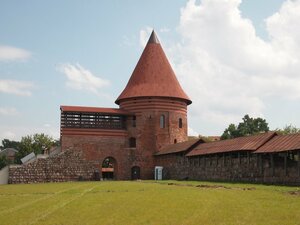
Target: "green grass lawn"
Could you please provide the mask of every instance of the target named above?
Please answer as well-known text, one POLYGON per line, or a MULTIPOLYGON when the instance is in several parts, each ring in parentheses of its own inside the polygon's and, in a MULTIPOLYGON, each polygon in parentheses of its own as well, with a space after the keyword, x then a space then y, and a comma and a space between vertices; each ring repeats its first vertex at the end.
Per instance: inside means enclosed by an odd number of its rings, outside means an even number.
POLYGON ((251 225, 259 224, 264 225, 293 225, 300 224, 300 188, 294 187, 270 186, 246 184, 234 184, 186 181, 181 182, 175 181, 164 181, 157 183, 150 181, 141 182, 121 181, 108 182, 80 182, 14 185, 0 185, 0 224, 6 225, 23 224, 33 224, 42 225, 46 224, 69 225, 97 225, 101 224, 106 225, 112 224, 121 225, 163 224, 178 225, 196 224, 211 225, 240 225, 244 224, 251 225))

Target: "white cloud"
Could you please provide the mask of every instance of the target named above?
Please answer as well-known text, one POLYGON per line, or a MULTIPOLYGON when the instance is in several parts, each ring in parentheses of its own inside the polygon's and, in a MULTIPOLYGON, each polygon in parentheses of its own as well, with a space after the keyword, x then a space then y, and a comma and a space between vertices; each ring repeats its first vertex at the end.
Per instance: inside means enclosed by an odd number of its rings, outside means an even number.
POLYGON ((32 82, 16 80, 10 80, 0 79, 0 92, 8 94, 12 94, 22 96, 31 96, 32 94, 31 90, 35 87, 33 83, 32 82))
POLYGON ((77 63, 77 64, 74 65, 70 64, 64 64, 62 65, 57 69, 61 72, 67 77, 67 81, 66 86, 73 89, 78 90, 83 90, 91 92, 98 95, 101 95, 101 89, 107 86, 111 83, 109 81, 98 77, 77 63))
POLYGON ((140 30, 140 44, 143 49, 146 45, 150 35, 153 29, 153 28, 146 26, 148 27, 144 27, 146 28, 140 30))
POLYGON ((53 126, 49 124, 51 126, 43 126, 43 124, 42 123, 39 127, 33 126, 16 126, 12 125, 8 126, 5 125, 1 127, 0 134, 0 142, 4 139, 8 139, 13 140, 20 141, 22 137, 26 136, 27 135, 31 135, 37 133, 43 133, 48 135, 54 138, 55 139, 59 139, 60 135, 60 131, 59 126, 58 124, 54 126, 53 126))
POLYGON ((26 60, 30 58, 31 57, 31 53, 28 51, 24 49, 14 47, 10 46, 0 45, 0 61, 9 61, 22 60, 26 60))
MULTIPOLYGON (((178 31, 182 39, 174 48, 170 49, 173 63, 178 76, 184 88, 193 100, 193 104, 190 108, 191 121, 197 121, 197 127, 204 123, 208 123, 218 127, 220 134, 229 123, 240 121, 246 113, 252 116, 259 116, 263 117, 268 99, 284 98, 286 101, 300 99, 300 78, 299 74, 300 68, 300 29, 300 1, 286 1, 282 6, 279 12, 266 19, 267 29, 270 36, 270 41, 265 41, 256 35, 255 28, 250 20, 242 17, 239 8, 241 0, 202 0, 199 4, 194 0, 190 0, 182 10, 178 31)), ((201 127, 201 133, 208 133, 201 127)))
POLYGON ((199 136, 199 133, 194 130, 192 130, 194 129, 189 126, 188 129, 188 136, 199 136))
POLYGON ((1 131, 0 134, 0 141, 2 141, 4 139, 15 140, 16 136, 17 135, 13 132, 9 131, 1 131))
POLYGON ((15 116, 19 114, 19 113, 15 108, 11 107, 0 107, 0 115, 7 116, 15 116))

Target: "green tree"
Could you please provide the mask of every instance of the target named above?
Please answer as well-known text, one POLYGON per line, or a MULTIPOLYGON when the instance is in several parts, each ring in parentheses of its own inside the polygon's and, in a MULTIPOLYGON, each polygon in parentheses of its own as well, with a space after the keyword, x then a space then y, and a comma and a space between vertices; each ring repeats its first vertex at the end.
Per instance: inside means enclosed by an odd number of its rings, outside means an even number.
POLYGON ((0 149, 13 148, 17 150, 18 150, 20 146, 20 142, 16 141, 12 141, 8 139, 3 139, 2 142, 2 146, 0 146, 0 149))
POLYGON ((8 166, 8 162, 5 155, 0 155, 0 170, 6 166, 7 164, 8 166))
POLYGON ((18 153, 16 154, 15 161, 17 163, 21 163, 21 158, 33 152, 37 155, 37 154, 41 154, 44 153, 45 150, 48 149, 56 143, 53 138, 49 136, 42 133, 42 134, 27 135, 27 136, 22 137, 21 141, 20 142, 20 147, 18 153))
POLYGON ((236 126, 235 124, 231 124, 226 128, 221 137, 222 140, 227 139, 229 139, 238 137, 254 135, 255 134, 264 132, 268 132, 269 130, 268 124, 265 119, 259 118, 253 118, 246 114, 242 119, 243 121, 236 126))
POLYGON ((233 137, 238 137, 238 132, 237 128, 235 124, 230 124, 225 130, 221 136, 221 140, 235 138, 233 137))
POLYGON ((286 135, 287 134, 293 134, 300 133, 300 128, 298 128, 290 124, 291 125, 287 125, 282 129, 277 128, 275 131, 280 134, 286 135))

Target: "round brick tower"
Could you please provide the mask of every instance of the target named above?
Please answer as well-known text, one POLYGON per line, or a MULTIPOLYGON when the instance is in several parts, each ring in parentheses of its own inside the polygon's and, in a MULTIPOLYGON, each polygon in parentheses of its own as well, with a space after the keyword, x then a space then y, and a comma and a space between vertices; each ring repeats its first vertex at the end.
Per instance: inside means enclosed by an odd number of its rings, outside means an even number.
POLYGON ((136 116, 128 117, 127 124, 129 144, 134 148, 131 153, 132 155, 132 166, 140 168, 140 177, 143 179, 153 179, 153 170, 155 165, 154 160, 154 153, 158 152, 161 147, 171 144, 187 140, 187 105, 192 103, 181 87, 174 73, 162 48, 154 31, 153 31, 145 48, 125 88, 116 101, 120 108, 132 112, 136 116))

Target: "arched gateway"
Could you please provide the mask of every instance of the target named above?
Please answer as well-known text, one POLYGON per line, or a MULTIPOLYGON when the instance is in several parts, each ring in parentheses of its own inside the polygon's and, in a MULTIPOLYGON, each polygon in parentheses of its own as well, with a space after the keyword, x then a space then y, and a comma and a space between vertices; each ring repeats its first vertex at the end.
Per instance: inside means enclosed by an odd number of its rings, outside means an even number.
POLYGON ((104 159, 102 163, 102 168, 101 170, 102 174, 102 178, 105 180, 111 180, 116 178, 116 174, 117 168, 116 160, 112 157, 108 157, 104 159))

